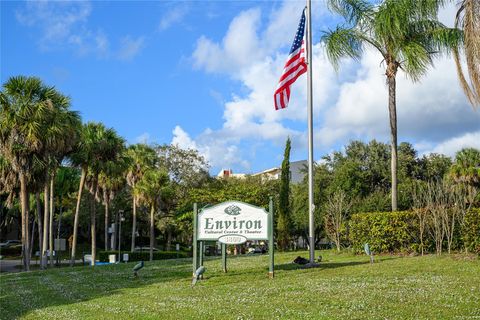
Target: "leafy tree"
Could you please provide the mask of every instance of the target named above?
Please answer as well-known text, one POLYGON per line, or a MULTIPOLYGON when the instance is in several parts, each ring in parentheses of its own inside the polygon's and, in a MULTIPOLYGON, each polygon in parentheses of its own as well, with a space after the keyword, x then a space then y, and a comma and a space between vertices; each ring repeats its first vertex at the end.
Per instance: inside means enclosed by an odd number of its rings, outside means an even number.
POLYGON ((183 187, 180 192, 184 191, 189 188, 200 187, 208 178, 208 164, 204 157, 199 154, 197 150, 191 149, 183 149, 175 145, 162 145, 155 148, 159 158, 159 166, 167 170, 172 181, 183 187))
POLYGON ((332 62, 335 68, 338 68, 340 59, 344 57, 359 59, 363 52, 364 47, 368 46, 379 52, 385 65, 389 97, 388 105, 390 121, 391 137, 391 199, 392 211, 397 211, 397 123, 396 100, 396 76, 399 69, 403 70, 408 77, 414 81, 418 81, 432 63, 434 57, 446 50, 447 52, 461 44, 462 34, 458 29, 451 29, 447 28, 437 20, 439 1, 397 0, 384 0, 377 6, 366 0, 329 0, 329 6, 332 11, 341 15, 345 20, 345 24, 339 26, 334 30, 325 33, 322 39, 325 43, 327 55, 332 62))
MULTIPOLYGON (((183 149, 175 145, 164 145, 155 147, 159 160, 159 167, 165 170, 171 179, 169 196, 164 196, 160 204, 160 209, 163 213, 162 218, 159 225, 166 236, 166 250, 170 249, 173 234, 178 234, 180 229, 184 228, 181 221, 177 221, 177 219, 185 221, 183 218, 185 211, 183 207, 186 202, 190 202, 190 193, 195 188, 200 188, 209 180, 208 168, 208 164, 202 155, 200 155, 197 150, 189 149, 183 149)), ((187 210, 191 211, 191 205, 189 205, 187 210)))
POLYGON ((192 189, 190 195, 190 199, 181 205, 187 207, 190 212, 191 209, 194 202, 198 203, 200 207, 207 205, 212 205, 231 200, 242 201, 256 206, 268 208, 269 200, 270 196, 277 194, 278 190, 278 181, 273 180, 269 181, 264 181, 259 177, 248 176, 244 179, 235 178, 221 179, 210 178, 202 187, 192 189))
MULTIPOLYGON (((316 164, 314 167, 314 220, 315 224, 314 228, 315 238, 315 245, 319 242, 324 230, 323 225, 323 208, 328 196, 328 189, 332 179, 332 173, 328 168, 326 164, 316 164)), ((309 225, 308 202, 308 178, 306 175, 302 183, 291 185, 292 201, 292 221, 295 231, 294 236, 301 237, 308 242, 309 240, 309 225)))
POLYGON ((425 181, 433 181, 442 180, 449 170, 452 164, 452 159, 444 155, 432 153, 433 154, 425 155, 420 159, 421 175, 421 179, 425 181))
POLYGON ((335 243, 337 248, 337 251, 340 252, 343 239, 346 237, 346 227, 345 223, 348 218, 352 204, 352 200, 348 198, 345 192, 341 190, 335 192, 329 197, 325 206, 325 228, 328 235, 335 243))
POLYGON ((373 140, 367 144, 360 141, 351 141, 345 148, 344 153, 338 151, 334 152, 330 155, 324 157, 327 167, 333 173, 332 181, 329 185, 327 193, 332 194, 339 189, 349 193, 353 197, 364 197, 376 190, 387 190, 388 186, 388 159, 390 156, 388 148, 386 144, 373 140))

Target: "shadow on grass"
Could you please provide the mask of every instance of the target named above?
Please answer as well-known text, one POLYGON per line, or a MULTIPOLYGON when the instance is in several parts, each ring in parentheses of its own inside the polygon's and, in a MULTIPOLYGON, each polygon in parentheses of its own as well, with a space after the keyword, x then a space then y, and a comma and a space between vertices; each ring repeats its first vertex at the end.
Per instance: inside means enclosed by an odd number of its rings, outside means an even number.
MULTIPOLYGON (((319 263, 317 268, 313 268, 314 269, 329 269, 345 267, 354 266, 358 265, 369 264, 369 262, 367 261, 352 261, 350 262, 321 262, 319 263)), ((287 271, 296 270, 305 270, 312 269, 312 268, 308 268, 303 265, 299 265, 292 262, 293 263, 288 263, 277 265, 275 265, 275 270, 283 270, 287 271)))
POLYGON ((27 314, 32 311, 49 307, 73 304, 115 294, 124 289, 138 288, 158 283, 163 283, 173 281, 185 280, 185 285, 189 283, 192 271, 191 266, 191 258, 164 260, 152 262, 145 262, 145 267, 139 271, 139 276, 135 278, 132 269, 137 262, 122 264, 97 266, 93 268, 89 266, 81 267, 51 269, 46 271, 36 271, 4 274, 0 275, 0 314, 2 319, 15 319, 27 314))
MULTIPOLYGON (((335 262, 327 261, 319 262, 318 264, 319 266, 315 269, 331 269, 361 265, 370 264, 370 260, 357 260, 355 261, 335 262)), ((292 262, 291 263, 287 263, 275 265, 275 270, 284 270, 288 271, 293 270, 304 269, 309 270, 303 265, 299 265, 292 262)), ((374 264, 381 263, 385 261, 401 258, 396 256, 380 256, 375 258, 374 264)))

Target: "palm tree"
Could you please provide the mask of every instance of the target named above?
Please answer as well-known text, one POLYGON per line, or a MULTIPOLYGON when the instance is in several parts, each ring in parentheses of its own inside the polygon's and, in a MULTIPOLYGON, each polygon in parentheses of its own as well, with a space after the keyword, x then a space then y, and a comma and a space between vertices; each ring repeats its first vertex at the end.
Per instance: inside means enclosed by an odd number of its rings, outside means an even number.
POLYGON ((41 156, 44 143, 45 120, 49 113, 49 104, 44 100, 53 94, 53 89, 45 86, 39 78, 18 76, 9 79, 3 86, 3 90, 0 94, 0 150, 18 176, 20 187, 20 195, 21 209, 23 266, 24 270, 29 270, 30 259, 29 236, 29 197, 28 182, 34 167, 43 165, 41 156))
POLYGON ((70 157, 73 164, 81 168, 82 171, 77 199, 77 203, 74 220, 74 226, 72 247, 71 260, 70 264, 73 266, 75 259, 80 206, 81 198, 87 175, 88 173, 91 177, 89 188, 92 194, 91 210, 90 217, 92 266, 95 264, 96 254, 96 210, 95 199, 97 198, 98 186, 98 179, 102 166, 108 161, 115 161, 124 143, 123 139, 119 137, 113 129, 106 128, 103 124, 91 122, 83 126, 80 137, 80 141, 76 151, 70 157))
POLYGON ((480 186, 480 150, 472 148, 465 148, 456 153, 455 160, 454 164, 450 167, 450 176, 458 183, 464 183, 476 187, 480 186))
POLYGON ((387 80, 389 98, 388 103, 391 137, 391 201, 392 211, 397 211, 397 123, 396 100, 396 76, 399 69, 405 72, 406 76, 415 82, 426 73, 434 58, 442 52, 448 53, 453 49, 458 47, 462 40, 462 32, 457 29, 451 29, 446 27, 438 21, 437 16, 440 1, 394 0, 384 0, 378 5, 374 5, 368 0, 329 0, 329 6, 332 11, 342 15, 346 22, 332 31, 326 32, 322 38, 325 44, 327 55, 336 69, 338 67, 340 59, 344 57, 359 59, 365 47, 371 47, 380 53, 386 68, 385 73, 387 80))
POLYGON ((116 161, 108 161, 103 165, 98 178, 99 196, 101 196, 105 211, 105 222, 104 239, 105 251, 108 251, 108 235, 109 213, 110 204, 117 192, 121 190, 126 185, 125 174, 127 167, 128 158, 124 156, 125 152, 122 145, 119 149, 119 153, 120 155, 116 161))
POLYGON ((146 170, 154 168, 157 162, 157 157, 156 153, 154 149, 145 144, 136 144, 131 146, 127 150, 127 155, 129 159, 129 166, 127 174, 127 182, 132 189, 132 210, 133 214, 132 219, 132 229, 131 252, 133 252, 135 247, 136 229, 136 216, 137 200, 137 196, 135 192, 136 185, 143 175, 146 170))
POLYGON ((137 183, 135 191, 141 203, 150 207, 150 261, 153 261, 153 251, 155 235, 154 231, 155 227, 155 214, 158 210, 163 189, 166 188, 169 181, 168 175, 166 171, 157 169, 150 169, 145 171, 141 179, 137 183))
MULTIPOLYGON (((43 161, 47 167, 45 171, 44 198, 44 207, 45 207, 43 239, 42 266, 45 267, 45 263, 44 254, 47 247, 47 239, 49 251, 53 253, 53 224, 54 202, 54 179, 59 166, 66 155, 73 151, 74 146, 77 144, 81 122, 78 112, 69 110, 70 106, 70 99, 54 89, 51 97, 47 100, 50 112, 46 120, 44 135, 45 142, 42 155, 43 161)), ((50 264, 53 264, 53 256, 50 254, 50 264)))
POLYGON ((465 54, 470 83, 466 80, 461 63, 460 55, 458 48, 453 51, 458 74, 461 85, 469 101, 474 108, 480 105, 480 37, 479 33, 480 27, 480 2, 477 0, 464 0, 460 2, 455 21, 455 27, 463 30, 464 34, 464 44, 463 48, 465 54))

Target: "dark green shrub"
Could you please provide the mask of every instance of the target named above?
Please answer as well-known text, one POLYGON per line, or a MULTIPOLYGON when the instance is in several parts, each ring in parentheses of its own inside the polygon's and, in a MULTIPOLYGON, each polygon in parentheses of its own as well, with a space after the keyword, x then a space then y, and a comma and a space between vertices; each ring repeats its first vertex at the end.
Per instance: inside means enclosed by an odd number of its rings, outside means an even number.
MULTIPOLYGON (((180 251, 179 252, 173 251, 153 251, 153 260, 160 260, 181 258, 185 258, 189 256, 188 252, 180 251)), ((150 255, 148 251, 133 252, 125 251, 120 252, 123 260, 123 253, 129 253, 129 261, 149 261, 150 255)), ((102 262, 109 262, 109 255, 114 254, 118 256, 118 251, 101 251, 98 255, 98 259, 102 262)))
POLYGON ((20 256, 22 252, 22 246, 20 245, 13 245, 15 246, 5 247, 0 249, 0 255, 5 256, 20 256))
POLYGON ((383 212, 361 213, 353 214, 349 223, 349 235, 352 246, 355 252, 361 252, 365 243, 369 244, 371 250, 376 253, 387 252, 414 251, 415 244, 417 237, 416 217, 414 213, 409 211, 401 211, 397 212, 383 212))
POLYGON ((462 231, 462 238, 466 249, 470 252, 474 252, 480 255, 480 208, 475 208, 470 210, 469 210, 465 216, 464 225, 462 231))

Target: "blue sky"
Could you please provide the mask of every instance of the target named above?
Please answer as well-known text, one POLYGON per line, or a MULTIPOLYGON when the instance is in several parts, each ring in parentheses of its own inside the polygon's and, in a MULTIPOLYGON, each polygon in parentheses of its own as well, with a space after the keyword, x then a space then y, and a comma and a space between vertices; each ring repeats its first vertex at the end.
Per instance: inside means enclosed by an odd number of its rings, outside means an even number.
MULTIPOLYGON (((0 70, 2 84, 13 75, 36 75, 72 98, 72 109, 79 110, 84 121, 100 121, 115 129, 131 143, 142 141, 162 143, 176 143, 183 147, 196 148, 210 161, 213 174, 223 168, 231 168, 236 172, 254 172, 280 165, 286 136, 293 139, 292 160, 307 159, 306 140, 305 77, 300 78, 293 88, 291 104, 287 110, 274 111, 272 96, 304 5, 304 1, 140 1, 136 2, 120 1, 33 2, 1 1, 1 43, 0 70)), ((314 2, 314 60, 315 158, 337 149, 352 139, 388 141, 387 93, 379 57, 372 51, 367 51, 360 62, 345 61, 338 74, 332 69, 319 42, 321 31, 335 26, 338 20, 329 13, 322 1, 314 2)), ((439 152, 452 155, 463 146, 480 147, 480 115, 468 105, 459 87, 452 61, 446 58, 438 61, 421 83, 414 85, 400 74, 398 88, 399 130, 400 141, 412 142, 420 153, 439 152)), ((455 11, 452 6, 440 14, 446 23, 451 23, 455 11)))

